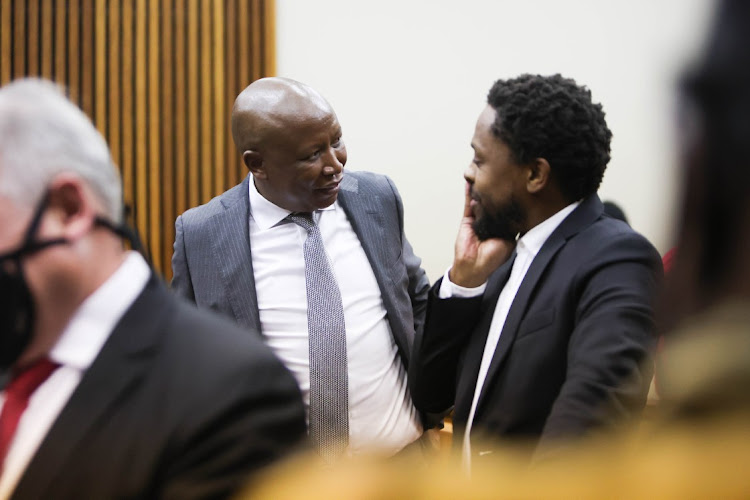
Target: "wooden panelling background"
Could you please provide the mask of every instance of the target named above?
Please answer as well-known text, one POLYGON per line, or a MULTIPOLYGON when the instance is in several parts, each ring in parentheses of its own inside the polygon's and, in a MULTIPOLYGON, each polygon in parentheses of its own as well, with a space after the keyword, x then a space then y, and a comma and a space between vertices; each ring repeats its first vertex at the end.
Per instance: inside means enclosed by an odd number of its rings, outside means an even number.
POLYGON ((229 121, 232 104, 237 94, 254 79, 274 74, 274 0, 0 0, 0 85, 22 76, 42 76, 66 86, 70 97, 89 115, 110 145, 114 160, 121 170, 125 201, 132 209, 131 222, 135 224, 157 270, 170 280, 175 217, 188 208, 201 204, 239 182, 246 172, 232 143, 229 121))

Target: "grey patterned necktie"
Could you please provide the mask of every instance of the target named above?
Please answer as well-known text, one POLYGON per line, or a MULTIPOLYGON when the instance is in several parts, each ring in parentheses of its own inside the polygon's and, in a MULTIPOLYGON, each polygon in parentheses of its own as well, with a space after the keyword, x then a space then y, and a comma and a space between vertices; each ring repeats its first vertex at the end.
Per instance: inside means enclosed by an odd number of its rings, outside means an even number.
POLYGON ((347 447, 349 434, 348 411, 348 382, 346 334, 343 307, 340 291, 326 254, 319 228, 314 221, 311 213, 292 213, 287 218, 308 232, 304 247, 309 343, 310 382, 309 432, 311 440, 325 460, 332 461, 339 457, 347 447))

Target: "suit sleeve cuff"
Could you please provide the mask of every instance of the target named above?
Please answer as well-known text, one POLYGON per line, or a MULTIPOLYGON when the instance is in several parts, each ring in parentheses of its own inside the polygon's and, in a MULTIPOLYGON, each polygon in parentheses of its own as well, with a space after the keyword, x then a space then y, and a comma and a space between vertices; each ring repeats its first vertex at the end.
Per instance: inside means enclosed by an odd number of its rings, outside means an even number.
POLYGON ((441 299, 455 297, 464 298, 470 298, 479 296, 484 293, 486 286, 486 282, 479 286, 478 287, 470 288, 463 287, 455 284, 450 281, 449 274, 451 268, 448 268, 443 277, 440 288, 437 296, 441 299))

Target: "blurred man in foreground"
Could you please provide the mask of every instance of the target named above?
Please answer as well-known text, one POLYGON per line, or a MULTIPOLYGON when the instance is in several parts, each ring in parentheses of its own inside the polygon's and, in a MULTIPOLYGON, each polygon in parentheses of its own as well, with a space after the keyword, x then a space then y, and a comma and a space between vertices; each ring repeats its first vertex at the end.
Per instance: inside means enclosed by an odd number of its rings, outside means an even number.
POLYGON ((293 448, 304 434, 304 409, 294 379, 262 342, 224 321, 176 299, 163 286, 140 255, 123 249, 120 180, 105 143, 88 119, 49 83, 27 79, 0 88, 0 308, 0 364, 6 384, 0 397, 0 498, 194 498, 225 497, 242 485, 249 474, 293 448))

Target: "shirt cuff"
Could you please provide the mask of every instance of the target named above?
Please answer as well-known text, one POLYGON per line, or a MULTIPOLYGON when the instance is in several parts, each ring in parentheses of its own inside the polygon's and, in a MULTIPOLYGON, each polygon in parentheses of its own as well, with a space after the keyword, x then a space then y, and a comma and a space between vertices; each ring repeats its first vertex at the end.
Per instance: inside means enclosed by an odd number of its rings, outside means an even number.
POLYGON ((448 268, 443 277, 440 288, 437 296, 442 299, 445 298, 457 297, 462 298, 468 298, 480 296, 484 293, 486 286, 486 282, 479 286, 472 288, 468 288, 457 285, 450 281, 449 276, 450 268, 448 268))

